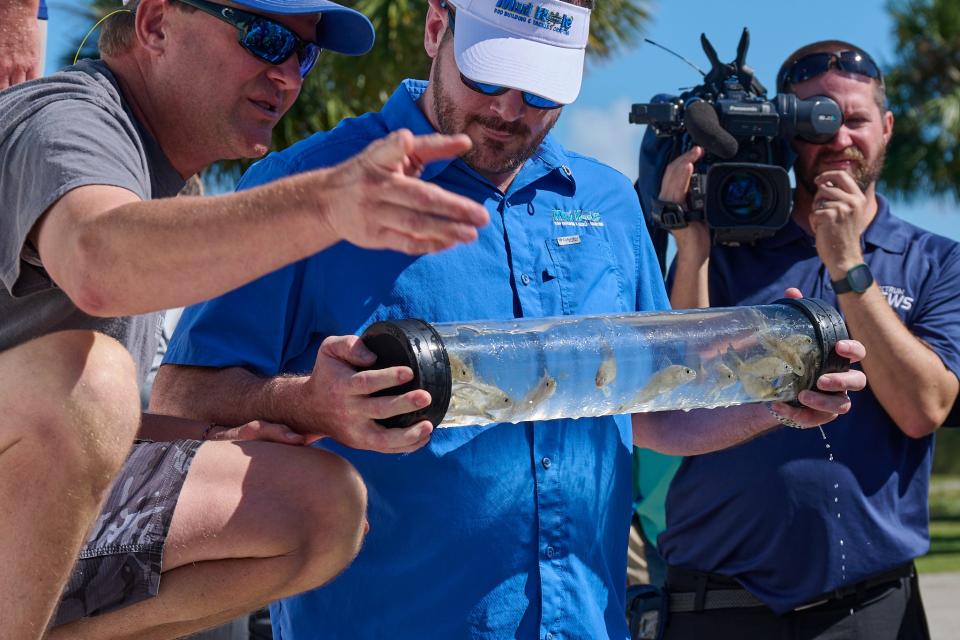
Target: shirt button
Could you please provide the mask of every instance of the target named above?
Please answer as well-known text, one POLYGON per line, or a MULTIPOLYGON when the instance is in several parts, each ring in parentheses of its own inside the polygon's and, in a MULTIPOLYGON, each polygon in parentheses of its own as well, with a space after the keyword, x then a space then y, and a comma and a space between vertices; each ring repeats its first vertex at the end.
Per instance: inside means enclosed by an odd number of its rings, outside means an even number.
POLYGON ((526 274, 522 274, 521 276, 521 280, 522 284, 526 286, 530 284, 531 280, 530 276, 526 274))
POLYGON ((549 469, 552 463, 549 457, 543 457, 541 461, 542 466, 546 469, 549 469))
POLYGON ((565 175, 569 177, 572 176, 572 172, 568 165, 562 165, 561 170, 565 175))
POLYGON ((548 546, 545 551, 546 551, 546 555, 548 559, 552 559, 553 558, 555 554, 555 550, 552 546, 548 546))

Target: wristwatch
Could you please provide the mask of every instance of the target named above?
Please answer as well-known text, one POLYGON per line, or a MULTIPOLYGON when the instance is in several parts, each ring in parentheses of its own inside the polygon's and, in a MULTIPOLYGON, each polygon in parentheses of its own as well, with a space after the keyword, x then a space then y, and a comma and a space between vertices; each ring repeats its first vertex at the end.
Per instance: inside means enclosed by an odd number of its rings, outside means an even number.
POLYGON ((664 228, 669 229, 683 228, 687 226, 686 213, 682 205, 674 202, 664 201, 658 198, 654 198, 652 202, 652 212, 654 220, 658 225, 664 228))
POLYGON ((848 270, 844 278, 830 282, 836 294, 841 294, 849 292, 862 293, 868 289, 874 282, 874 278, 868 264, 861 263, 848 270))

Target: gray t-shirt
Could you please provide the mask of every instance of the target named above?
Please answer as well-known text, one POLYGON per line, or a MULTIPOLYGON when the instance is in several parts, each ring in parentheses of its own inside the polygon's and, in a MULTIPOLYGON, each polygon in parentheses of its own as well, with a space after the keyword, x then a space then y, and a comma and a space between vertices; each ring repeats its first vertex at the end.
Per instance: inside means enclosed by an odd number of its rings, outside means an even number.
POLYGON ((145 379, 157 346, 162 313, 120 318, 95 318, 80 312, 50 278, 26 236, 42 214, 61 197, 77 187, 88 185, 110 185, 125 188, 144 200, 175 196, 184 184, 158 145, 132 114, 112 73, 102 61, 86 60, 53 75, 17 85, 0 93, 0 281, 0 351, 34 338, 65 329, 90 329, 110 335, 126 346, 137 362, 140 383, 145 379))

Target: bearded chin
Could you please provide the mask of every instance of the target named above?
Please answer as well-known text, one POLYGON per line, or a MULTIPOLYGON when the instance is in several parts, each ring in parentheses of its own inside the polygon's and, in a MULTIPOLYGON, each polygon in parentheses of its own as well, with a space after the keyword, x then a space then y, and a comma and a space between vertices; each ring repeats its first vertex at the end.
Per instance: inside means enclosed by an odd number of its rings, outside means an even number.
MULTIPOLYGON (((858 163, 851 174, 860 190, 865 193, 869 187, 875 184, 881 173, 885 162, 886 144, 879 149, 876 159, 868 165, 858 163)), ((816 194, 817 188, 815 182, 816 174, 810 175, 814 171, 801 170, 795 166, 795 173, 798 185, 812 195, 816 194)))
MULTIPOLYGON (((482 173, 487 172, 495 174, 507 173, 516 170, 535 154, 554 124, 551 125, 535 136, 530 136, 530 130, 524 126, 521 131, 518 126, 516 136, 527 138, 527 144, 510 149, 507 144, 496 140, 473 141, 474 146, 461 158, 471 167, 482 173)), ((447 95, 440 70, 440 64, 434 64, 430 80, 433 90, 433 108, 440 133, 451 135, 466 132, 469 125, 474 124, 496 127, 496 123, 477 115, 465 115, 447 95)))

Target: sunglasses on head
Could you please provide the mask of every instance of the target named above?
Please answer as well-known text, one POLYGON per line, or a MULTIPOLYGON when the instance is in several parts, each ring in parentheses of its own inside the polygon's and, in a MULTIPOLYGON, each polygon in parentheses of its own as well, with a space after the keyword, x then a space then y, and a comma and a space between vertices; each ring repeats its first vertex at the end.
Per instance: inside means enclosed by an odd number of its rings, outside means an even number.
POLYGON ((209 14, 235 27, 238 32, 238 41, 243 48, 258 59, 273 65, 280 65, 296 53, 301 78, 305 77, 315 65, 322 48, 314 42, 304 40, 286 26, 265 17, 204 0, 177 0, 181 2, 209 14))
POLYGON ((811 53, 796 60, 785 70, 780 83, 780 87, 787 87, 819 76, 834 68, 841 71, 867 77, 883 83, 882 73, 871 57, 863 52, 851 50, 843 50, 836 52, 825 52, 811 53))
MULTIPOLYGON (((477 82, 467 77, 461 72, 460 77, 463 84, 474 91, 483 95, 491 97, 504 94, 512 88, 488 83, 477 82)), ((528 106, 539 109, 546 110, 557 109, 565 105, 560 103, 526 91, 520 91, 524 103, 528 106)), ((441 7, 448 9, 448 23, 452 35, 455 30, 455 13, 446 2, 442 2, 441 7)))

